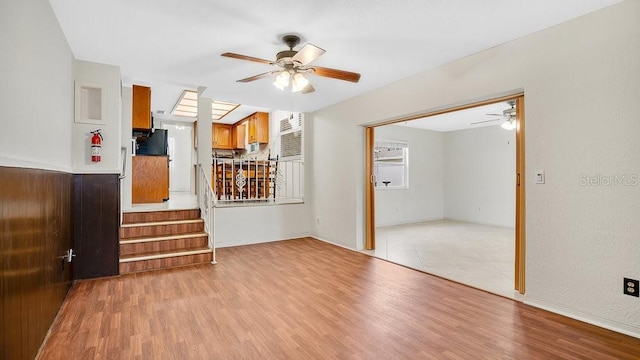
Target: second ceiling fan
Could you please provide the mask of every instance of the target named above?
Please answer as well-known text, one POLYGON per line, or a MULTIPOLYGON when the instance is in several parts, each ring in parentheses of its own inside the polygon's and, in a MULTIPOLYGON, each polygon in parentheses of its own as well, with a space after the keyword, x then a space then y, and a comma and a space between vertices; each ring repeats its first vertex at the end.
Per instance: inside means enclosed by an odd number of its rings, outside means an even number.
POLYGON ((361 75, 357 73, 341 70, 309 65, 326 51, 312 44, 307 44, 297 51, 293 48, 300 43, 300 37, 296 35, 285 35, 282 39, 285 44, 289 47, 289 50, 280 51, 276 55, 276 60, 272 61, 234 53, 226 52, 220 56, 256 62, 270 65, 277 66, 277 70, 266 72, 261 74, 238 80, 236 82, 249 82, 267 77, 276 76, 274 84, 277 88, 283 90, 290 85, 293 92, 300 92, 304 94, 316 91, 303 74, 313 74, 319 76, 347 81, 357 83, 361 75))
POLYGON ((515 129, 516 125, 516 107, 515 109, 516 102, 513 100, 508 101, 509 109, 504 110, 502 114, 491 113, 485 115, 492 116, 497 116, 500 118, 489 120, 479 121, 470 123, 470 125, 474 125, 491 122, 499 121, 503 121, 502 128, 507 130, 511 130, 515 129))

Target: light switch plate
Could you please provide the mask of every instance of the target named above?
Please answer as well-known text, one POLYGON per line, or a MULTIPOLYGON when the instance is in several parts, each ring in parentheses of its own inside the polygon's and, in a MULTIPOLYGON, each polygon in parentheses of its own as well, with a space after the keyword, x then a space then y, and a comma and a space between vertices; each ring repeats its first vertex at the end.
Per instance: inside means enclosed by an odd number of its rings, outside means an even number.
POLYGON ((544 171, 540 170, 541 171, 536 171, 535 176, 535 183, 538 184, 544 184, 545 182, 545 175, 544 171))

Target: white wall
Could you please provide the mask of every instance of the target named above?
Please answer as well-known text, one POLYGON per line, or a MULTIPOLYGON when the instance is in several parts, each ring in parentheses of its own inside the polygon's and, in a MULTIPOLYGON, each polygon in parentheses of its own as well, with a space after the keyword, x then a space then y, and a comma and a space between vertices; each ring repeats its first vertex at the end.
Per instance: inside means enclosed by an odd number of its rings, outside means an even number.
POLYGON ((225 247, 290 239, 309 236, 310 232, 309 227, 310 212, 308 204, 290 204, 288 205, 280 205, 220 207, 215 208, 215 227, 214 231, 216 242, 216 247, 225 247))
POLYGON ((268 152, 270 151, 272 157, 275 157, 280 154, 280 135, 279 137, 280 121, 283 119, 288 118, 291 112, 279 110, 272 110, 269 115, 269 143, 268 147, 266 151, 268 152))
MULTIPOLYGON (((196 132, 197 144, 197 164, 201 166, 210 184, 212 183, 212 165, 213 161, 211 145, 212 143, 212 120, 212 99, 201 96, 205 89, 201 86, 198 90, 198 119, 196 132)), ((196 178, 200 177, 198 168, 196 178)))
MULTIPOLYGON (((313 170, 313 159, 311 151, 313 140, 313 126, 309 122, 305 113, 303 129, 303 148, 305 172, 304 177, 304 203, 281 205, 266 205, 219 207, 215 208, 215 225, 214 234, 217 247, 224 247, 266 242, 310 236, 311 232, 313 215, 313 200, 310 190, 314 183, 313 170)), ((270 126, 270 146, 274 139, 274 132, 277 132, 277 127, 273 128, 275 119, 282 119, 281 114, 272 115, 270 126)))
POLYGON ((133 145, 131 141, 132 137, 132 97, 133 91, 131 86, 123 86, 121 90, 121 101, 122 105, 121 124, 121 145, 127 148, 126 159, 125 177, 121 181, 121 186, 120 190, 121 194, 121 209, 132 209, 132 157, 133 145))
POLYGON ((625 1, 619 4, 453 62, 313 113, 314 141, 314 214, 322 221, 312 227, 313 235, 335 243, 354 248, 362 248, 364 223, 364 130, 360 125, 476 101, 510 93, 525 92, 527 197, 526 244, 526 302, 634 335, 640 337, 640 316, 638 298, 622 295, 622 276, 640 278, 640 251, 637 236, 640 231, 640 186, 581 186, 580 175, 631 175, 640 173, 640 124, 638 120, 640 88, 640 2, 625 1), (546 171, 546 185, 533 185, 533 173, 538 169, 546 171))
POLYGON ((490 126, 444 133, 444 217, 448 219, 483 224, 510 227, 515 227, 515 130, 506 131, 499 126, 490 126))
POLYGON ((362 249, 362 226, 364 203, 364 197, 356 190, 358 181, 364 182, 364 145, 363 141, 364 133, 364 128, 353 125, 358 121, 363 121, 356 111, 345 113, 341 116, 335 114, 330 109, 307 115, 307 126, 311 124, 313 128, 313 143, 312 148, 313 160, 312 173, 314 180, 311 190, 314 201, 312 231, 314 237, 345 247, 362 249), (338 119, 343 120, 342 124, 338 119))
POLYGON ((375 189, 375 204, 376 226, 385 226, 439 219, 443 219, 443 133, 394 125, 377 127, 374 132, 376 139, 396 140, 407 142, 409 147, 409 189, 375 189))
POLYGON ((66 40, 47 0, 24 0, 12 2, 3 2, 0 6, 0 47, 2 51, 0 58, 0 148, 0 166, 30 167, 59 170, 70 172, 72 168, 71 163, 74 83, 73 78, 73 56, 66 40))
POLYGON ((193 125, 190 123, 169 123, 165 121, 159 126, 163 129, 168 130, 168 152, 170 159, 169 168, 170 176, 169 187, 171 192, 181 192, 187 194, 193 193, 192 185, 194 173, 193 168, 193 125))
POLYGON ((73 123, 72 130, 72 160, 74 173, 121 173, 121 167, 120 161, 122 132, 121 127, 121 118, 122 114, 120 72, 119 67, 76 60, 74 68, 74 80, 103 85, 104 96, 106 103, 106 117, 105 124, 95 124, 73 123), (102 129, 101 133, 103 137, 101 162, 91 162, 91 131, 102 129))

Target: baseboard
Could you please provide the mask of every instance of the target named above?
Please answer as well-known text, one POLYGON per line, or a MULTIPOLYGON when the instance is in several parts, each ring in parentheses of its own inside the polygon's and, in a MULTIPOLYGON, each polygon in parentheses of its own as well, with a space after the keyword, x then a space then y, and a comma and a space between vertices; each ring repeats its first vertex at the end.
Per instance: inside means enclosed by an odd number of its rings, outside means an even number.
POLYGON ((467 219, 462 219, 442 217, 437 217, 433 218, 415 219, 410 219, 397 222, 385 223, 382 224, 376 223, 376 227, 379 228, 389 227, 402 225, 415 224, 426 222, 437 221, 441 220, 444 221, 449 221, 466 223, 473 224, 499 227, 514 228, 514 226, 508 226, 503 224, 484 222, 479 222, 471 221, 467 219))
POLYGON ((305 233, 294 234, 281 238, 272 239, 264 240, 252 240, 244 241, 229 243, 219 243, 217 239, 215 248, 221 248, 239 246, 257 244, 289 240, 307 237, 311 237, 309 233, 305 231, 305 233))
POLYGON ((311 235, 307 236, 316 240, 320 241, 336 246, 349 250, 357 252, 359 252, 357 249, 351 248, 347 246, 329 241, 325 239, 315 236, 311 235))
POLYGON ((452 218, 448 217, 444 217, 442 220, 452 221, 459 222, 474 224, 481 225, 492 226, 510 228, 515 228, 515 224, 506 225, 508 224, 502 224, 487 222, 478 221, 474 221, 467 219, 452 218))
POLYGON ((602 318, 597 316, 572 309, 566 307, 555 303, 536 298, 526 295, 524 302, 525 304, 571 318, 583 322, 613 331, 637 338, 640 338, 640 328, 608 319, 602 318))
POLYGON ((384 223, 380 223, 376 222, 376 227, 388 227, 402 225, 413 224, 425 222, 441 220, 445 220, 444 218, 440 217, 435 217, 431 218, 413 219, 408 219, 396 222, 384 223))

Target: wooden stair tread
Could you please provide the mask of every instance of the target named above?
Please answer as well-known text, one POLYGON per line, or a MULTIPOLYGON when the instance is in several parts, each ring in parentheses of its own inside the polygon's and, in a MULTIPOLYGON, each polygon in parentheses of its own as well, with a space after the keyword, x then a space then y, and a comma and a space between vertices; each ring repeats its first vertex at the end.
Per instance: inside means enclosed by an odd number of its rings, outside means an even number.
POLYGON ((181 239, 203 237, 208 237, 208 233, 204 232, 196 232, 192 233, 188 233, 172 235, 156 236, 135 237, 131 238, 125 238, 121 239, 119 243, 120 245, 140 243, 160 241, 165 241, 181 239))
POLYGON ((158 259, 174 257, 204 254, 208 252, 212 252, 212 249, 208 247, 204 247, 202 248, 192 249, 186 250, 157 252, 136 254, 130 255, 125 255, 121 256, 119 262, 124 263, 136 261, 140 261, 158 259))
POLYGON ((213 249, 208 246, 209 234, 204 230, 205 226, 204 219, 200 218, 200 209, 170 209, 133 211, 124 214, 119 232, 120 236, 119 245, 120 249, 119 270, 121 274, 156 270, 180 266, 210 263, 214 258, 213 249))
POLYGON ((169 225, 192 224, 201 223, 205 221, 202 219, 193 219, 189 220, 173 220, 167 221, 149 222, 122 224, 121 228, 143 227, 152 226, 164 226, 169 225))

